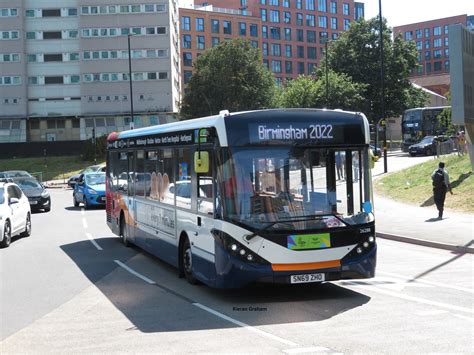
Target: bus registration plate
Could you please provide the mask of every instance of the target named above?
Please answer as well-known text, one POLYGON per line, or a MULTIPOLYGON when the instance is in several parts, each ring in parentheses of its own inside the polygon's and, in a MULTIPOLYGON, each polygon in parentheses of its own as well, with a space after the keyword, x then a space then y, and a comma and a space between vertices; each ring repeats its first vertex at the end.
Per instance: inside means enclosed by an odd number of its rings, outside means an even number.
POLYGON ((325 274, 323 273, 318 273, 316 274, 310 274, 296 275, 292 275, 290 276, 290 280, 291 284, 301 283, 305 283, 320 282, 325 281, 325 274))

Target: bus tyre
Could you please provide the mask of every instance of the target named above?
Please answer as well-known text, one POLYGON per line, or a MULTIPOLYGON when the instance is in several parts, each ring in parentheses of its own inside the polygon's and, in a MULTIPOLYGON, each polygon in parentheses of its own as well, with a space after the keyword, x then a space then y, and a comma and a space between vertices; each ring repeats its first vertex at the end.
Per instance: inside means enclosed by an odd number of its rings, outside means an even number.
POLYGON ((182 256, 182 266, 185 278, 186 278, 189 283, 194 285, 198 283, 196 279, 193 275, 192 266, 192 253, 190 244, 189 240, 186 236, 185 239, 182 245, 181 258, 182 256))
POLYGON ((23 237, 29 237, 31 234, 31 228, 32 230, 31 224, 31 220, 30 213, 27 214, 27 215, 25 227, 24 233, 23 231, 20 236, 23 237))
POLYGON ((129 241, 127 223, 126 225, 125 219, 123 214, 121 214, 120 223, 120 236, 124 245, 127 247, 130 247, 130 243, 129 241))

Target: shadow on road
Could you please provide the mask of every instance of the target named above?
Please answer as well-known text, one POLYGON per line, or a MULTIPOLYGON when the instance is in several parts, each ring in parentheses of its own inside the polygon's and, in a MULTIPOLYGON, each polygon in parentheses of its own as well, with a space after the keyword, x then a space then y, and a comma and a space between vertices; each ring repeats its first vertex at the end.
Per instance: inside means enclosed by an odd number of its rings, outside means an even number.
POLYGON ((92 249, 90 241, 83 241, 61 246, 62 250, 70 257, 89 280, 107 297, 109 301, 133 323, 135 329, 148 333, 233 328, 235 325, 200 309, 192 304, 199 303, 212 308, 228 316, 253 326, 299 322, 308 322, 321 321, 369 303, 370 297, 332 283, 276 286, 270 285, 254 285, 241 289, 213 289, 203 285, 194 286, 177 277, 177 270, 173 267, 137 248, 124 248, 118 238, 95 239, 102 246, 107 245, 100 253, 92 249), (112 272, 119 267, 113 260, 125 261, 140 253, 129 265, 134 264, 133 269, 150 277, 157 283, 153 285, 147 284, 125 271, 112 272), (259 309, 253 312, 248 308, 259 309))

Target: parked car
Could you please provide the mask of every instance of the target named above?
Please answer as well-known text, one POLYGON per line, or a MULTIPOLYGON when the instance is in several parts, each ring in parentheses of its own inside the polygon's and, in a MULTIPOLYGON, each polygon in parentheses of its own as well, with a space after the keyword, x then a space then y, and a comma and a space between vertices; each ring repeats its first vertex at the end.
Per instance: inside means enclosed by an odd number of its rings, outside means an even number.
POLYGON ((450 139, 450 138, 446 136, 441 135, 439 136, 426 136, 419 142, 408 147, 408 151, 410 156, 423 155, 430 156, 428 155, 433 155, 437 153, 437 145, 439 141, 441 153, 439 154, 446 154, 452 152, 454 144, 450 139))
POLYGON ((45 210, 43 211, 48 212, 51 210, 51 198, 49 193, 46 189, 44 185, 40 183, 33 177, 23 177, 19 178, 13 178, 13 180, 21 189, 27 197, 29 201, 32 212, 33 211, 45 210))
POLYGON ((77 208, 81 202, 86 209, 92 206, 105 206, 106 199, 105 196, 105 184, 106 176, 104 172, 100 172, 98 173, 89 173, 81 174, 74 187, 73 196, 73 205, 77 208))
POLYGON ((90 173, 101 172, 105 172, 106 170, 106 166, 102 164, 98 165, 93 165, 88 167, 84 169, 79 173, 70 177, 67 183, 69 187, 74 188, 74 186, 79 178, 81 174, 90 173))
POLYGON ((29 177, 33 177, 31 174, 26 171, 18 170, 13 170, 9 171, 6 171, 0 172, 0 178, 10 178, 29 177))
POLYGON ((9 182, 0 182, 0 247, 4 248, 9 246, 13 236, 20 235, 23 237, 28 237, 31 233, 31 215, 30 206, 28 202, 28 198, 16 184, 9 182))

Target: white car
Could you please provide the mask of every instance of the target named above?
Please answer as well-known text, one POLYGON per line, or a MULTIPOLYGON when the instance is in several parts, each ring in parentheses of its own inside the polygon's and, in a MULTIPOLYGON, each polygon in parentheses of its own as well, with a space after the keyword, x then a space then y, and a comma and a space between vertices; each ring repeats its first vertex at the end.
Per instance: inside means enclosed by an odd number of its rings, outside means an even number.
POLYGON ((28 237, 31 233, 31 216, 30 205, 27 197, 16 184, 7 182, 0 182, 0 247, 5 248, 9 246, 13 236, 20 235, 23 237, 28 237))

